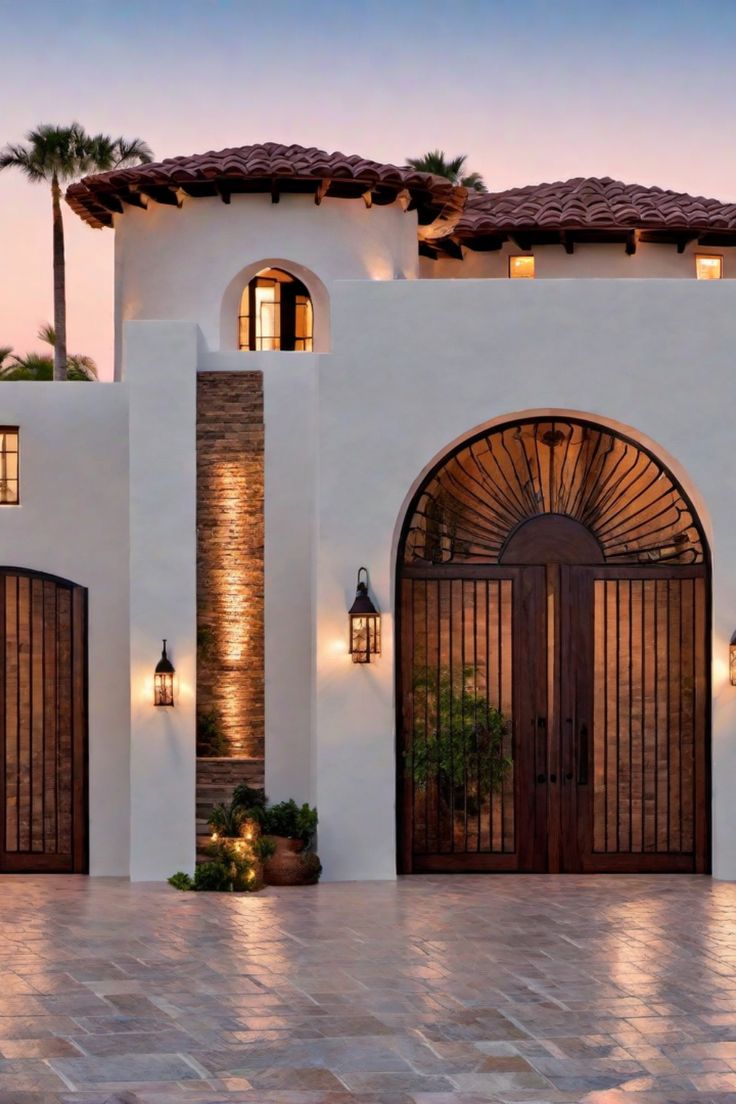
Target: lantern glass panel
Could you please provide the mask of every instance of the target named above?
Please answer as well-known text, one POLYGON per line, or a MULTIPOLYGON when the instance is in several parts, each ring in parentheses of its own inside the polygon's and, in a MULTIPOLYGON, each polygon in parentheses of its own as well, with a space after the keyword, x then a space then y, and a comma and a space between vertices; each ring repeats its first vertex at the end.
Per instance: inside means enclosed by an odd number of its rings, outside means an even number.
POLYGON ((174 706, 174 698, 173 673, 165 672, 155 674, 154 685, 154 704, 157 706, 174 706))
POLYGON ((729 657, 730 681, 732 685, 736 686, 736 642, 731 642, 729 649, 729 657))
POLYGON ((371 656, 380 654, 380 614, 370 615, 352 615, 351 620, 351 650, 353 663, 365 663, 370 662, 371 656))

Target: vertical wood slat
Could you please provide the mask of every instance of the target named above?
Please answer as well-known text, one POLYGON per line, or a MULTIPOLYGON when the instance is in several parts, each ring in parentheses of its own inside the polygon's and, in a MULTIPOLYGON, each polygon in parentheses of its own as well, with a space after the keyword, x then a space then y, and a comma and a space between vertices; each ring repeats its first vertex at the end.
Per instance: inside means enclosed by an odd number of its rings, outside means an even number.
POLYGON ((31 849, 31 733, 30 717, 31 695, 31 654, 30 609, 30 579, 21 575, 18 580, 18 786, 18 850, 26 852, 31 849))
POLYGON ((71 787, 72 803, 71 811, 73 828, 72 839, 72 850, 74 870, 86 869, 86 834, 81 831, 87 805, 86 739, 87 725, 87 658, 86 654, 87 636, 87 619, 86 596, 81 588, 75 587, 72 593, 72 694, 71 769, 72 783, 71 787))
POLYGON ((708 640, 710 629, 708 612, 709 588, 704 578, 699 578, 695 581, 694 600, 694 668, 693 672, 694 710, 693 738, 694 742, 693 763, 693 804, 695 867, 696 873, 705 873, 709 868, 709 810, 710 792, 708 734, 710 688, 708 680, 708 640))
POLYGON ((44 641, 44 674, 43 691, 44 713, 44 750, 43 773, 44 809, 44 851, 52 853, 58 852, 57 819, 58 805, 57 746, 58 737, 57 726, 57 670, 56 666, 57 636, 57 588, 52 581, 44 581, 43 627, 44 641))
POLYGON ((507 729, 504 739, 504 757, 512 763, 504 778, 502 790, 502 812, 503 830, 502 851, 512 854, 516 850, 515 827, 515 762, 514 731, 516 724, 513 707, 514 695, 513 670, 513 580, 506 579, 497 584, 499 593, 499 644, 498 648, 500 675, 500 680, 497 701, 502 714, 507 720, 507 729))
POLYGON ((5 748, 4 753, 5 773, 5 850, 16 853, 18 849, 18 659, 18 577, 10 575, 5 577, 4 586, 6 599, 5 608, 5 748))

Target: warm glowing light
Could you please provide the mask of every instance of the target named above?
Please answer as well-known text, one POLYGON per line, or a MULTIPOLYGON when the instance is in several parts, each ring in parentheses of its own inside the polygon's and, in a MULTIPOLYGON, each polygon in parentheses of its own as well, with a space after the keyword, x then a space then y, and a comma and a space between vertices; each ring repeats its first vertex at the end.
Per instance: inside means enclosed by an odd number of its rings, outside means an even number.
POLYGON ((380 655, 381 649, 381 626, 380 615, 371 600, 368 591, 368 575, 366 567, 361 567, 359 571, 355 601, 349 611, 350 635, 350 652, 353 663, 371 663, 371 656, 380 655))
POLYGON ((736 633, 735 631, 730 640, 729 647, 729 673, 731 685, 736 686, 736 633))
POLYGON ((534 256, 518 256, 509 256, 509 277, 517 279, 531 279, 535 278, 535 260, 534 256))
POLYGON ((218 834, 216 831, 212 833, 211 837, 212 841, 217 841, 219 837, 218 838, 218 834))
POLYGON ((696 275, 698 280, 706 280, 721 279, 723 276, 723 256, 718 256, 697 254, 695 258, 696 266, 696 275))
POLYGON ((161 657, 155 668, 154 675, 154 705, 174 707, 174 681, 175 669, 168 656, 166 646, 167 642, 164 638, 161 657))
POLYGON ((268 268, 257 273, 244 290, 241 300, 239 320, 239 347, 244 350, 267 351, 279 350, 292 351, 313 351, 313 309, 308 290, 298 279, 280 269, 268 268))

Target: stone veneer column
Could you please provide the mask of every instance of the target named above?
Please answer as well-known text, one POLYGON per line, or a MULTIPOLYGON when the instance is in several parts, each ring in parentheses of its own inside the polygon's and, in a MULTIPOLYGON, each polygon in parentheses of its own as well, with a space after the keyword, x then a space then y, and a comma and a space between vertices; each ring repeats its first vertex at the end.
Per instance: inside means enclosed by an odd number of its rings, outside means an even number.
POLYGON ((197 706, 201 711, 218 710, 232 757, 262 759, 264 754, 264 442, 262 373, 253 371, 199 372, 197 382, 197 625, 198 629, 197 706))

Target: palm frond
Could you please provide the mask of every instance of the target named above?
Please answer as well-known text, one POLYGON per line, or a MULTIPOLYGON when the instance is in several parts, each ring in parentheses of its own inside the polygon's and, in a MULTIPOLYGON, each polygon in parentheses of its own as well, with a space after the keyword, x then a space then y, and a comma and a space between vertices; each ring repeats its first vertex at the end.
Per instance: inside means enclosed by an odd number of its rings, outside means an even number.
POLYGON ((481 193, 486 193, 488 189, 481 173, 473 172, 465 176, 461 177, 460 182, 462 186, 471 190, 481 193))
POLYGON ((481 174, 476 172, 463 175, 468 155, 463 154, 448 159, 443 150, 436 149, 428 152, 421 157, 407 159, 407 165, 417 171, 430 173, 449 179, 453 183, 480 192, 488 191, 481 174))
POLYGON ((49 345, 53 348, 56 343, 56 338, 54 326, 50 323, 45 323, 40 326, 37 335, 38 339, 44 343, 49 345))

